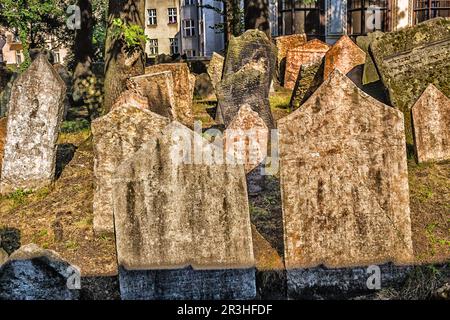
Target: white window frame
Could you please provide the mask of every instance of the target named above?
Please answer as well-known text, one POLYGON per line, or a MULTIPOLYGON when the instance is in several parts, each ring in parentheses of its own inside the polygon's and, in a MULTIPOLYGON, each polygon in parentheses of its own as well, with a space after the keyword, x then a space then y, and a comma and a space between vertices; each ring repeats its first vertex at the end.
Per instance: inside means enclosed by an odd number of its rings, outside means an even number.
POLYGON ((148 17, 147 21, 147 25, 157 25, 157 10, 155 9, 147 9, 147 13, 148 17))
POLYGON ((174 24, 178 23, 178 19, 177 8, 168 8, 168 18, 169 24, 174 24))
POLYGON ((158 41, 158 39, 149 39, 149 55, 151 56, 155 56, 159 54, 158 41))
POLYGON ((187 19, 183 21, 183 29, 184 37, 195 37, 195 21, 192 19, 187 19))
POLYGON ((179 52, 179 43, 178 38, 169 38, 170 45, 170 49, 171 55, 178 54, 179 52))

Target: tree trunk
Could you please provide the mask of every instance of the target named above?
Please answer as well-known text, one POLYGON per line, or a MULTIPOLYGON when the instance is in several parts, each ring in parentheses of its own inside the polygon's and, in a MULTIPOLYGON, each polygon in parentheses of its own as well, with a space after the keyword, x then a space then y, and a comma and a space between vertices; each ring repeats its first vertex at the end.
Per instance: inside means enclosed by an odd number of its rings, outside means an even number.
POLYGON ((145 5, 145 0, 109 0, 108 25, 105 48, 105 72, 104 95, 104 106, 103 111, 105 114, 110 111, 113 104, 120 94, 126 90, 126 80, 131 77, 143 74, 145 70, 144 51, 145 43, 138 49, 131 52, 128 51, 124 42, 113 38, 112 33, 112 24, 114 19, 121 18, 125 23, 138 25, 144 29, 145 5))
POLYGON ((266 33, 269 38, 271 37, 269 17, 269 5, 268 0, 244 0, 245 22, 245 30, 252 29, 257 29, 262 31, 266 33))
POLYGON ((93 33, 94 21, 91 4, 90 0, 78 0, 78 5, 81 11, 81 28, 76 31, 75 39, 74 52, 75 66, 73 78, 75 80, 80 78, 89 76, 91 73, 91 65, 94 52, 93 45, 93 33))

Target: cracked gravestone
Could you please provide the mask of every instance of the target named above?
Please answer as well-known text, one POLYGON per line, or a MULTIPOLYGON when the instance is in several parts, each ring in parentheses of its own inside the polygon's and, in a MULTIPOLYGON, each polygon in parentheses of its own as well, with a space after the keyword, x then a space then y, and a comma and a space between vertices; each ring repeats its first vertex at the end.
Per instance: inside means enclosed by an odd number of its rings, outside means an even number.
POLYGON ((47 186, 53 182, 55 175, 56 143, 58 138, 60 125, 62 121, 66 88, 63 81, 44 56, 39 54, 26 71, 21 74, 15 81, 12 88, 9 104, 6 139, 2 166, 0 186, 0 193, 8 193, 21 188, 34 190, 47 186))
POLYGON ((264 189, 264 175, 261 174, 260 166, 266 157, 269 140, 269 131, 263 120, 248 105, 244 105, 240 109, 237 115, 233 120, 225 131, 224 135, 226 155, 235 163, 244 165, 247 176, 247 185, 248 193, 252 195, 258 193, 264 189))
POLYGON ((370 49, 384 85, 387 87, 392 105, 402 111, 405 116, 405 124, 408 143, 412 143, 413 139, 410 112, 411 108, 429 84, 433 84, 448 97, 450 96, 450 61, 449 57, 450 47, 450 18, 436 18, 413 26, 404 28, 398 31, 386 33, 371 43, 370 49))
POLYGON ((219 54, 215 52, 213 52, 213 54, 209 63, 207 70, 207 72, 210 76, 213 87, 216 89, 219 82, 221 81, 222 77, 223 70, 225 58, 219 54))
POLYGON ((297 276, 305 277, 295 270, 311 268, 323 265, 327 268, 346 268, 391 262, 401 265, 411 263, 413 258, 409 204, 409 193, 403 117, 402 112, 379 102, 363 92, 338 70, 335 70, 299 110, 278 121, 280 140, 280 169, 285 238, 285 258, 290 290, 296 291, 297 276))
POLYGON ((217 123, 222 123, 227 127, 237 114, 241 105, 249 105, 264 121, 269 129, 274 128, 274 120, 270 109, 269 96, 270 85, 275 71, 276 59, 276 48, 262 31, 255 30, 249 30, 239 37, 232 37, 229 44, 225 63, 223 79, 218 86, 217 92, 218 100, 218 105, 216 119, 217 123))
POLYGON ((123 102, 119 100, 108 114, 99 118, 92 122, 92 128, 94 151, 94 183, 95 185, 93 209, 94 213, 94 230, 96 234, 110 234, 114 233, 113 218, 112 189, 113 187, 112 180, 118 167, 128 158, 133 156, 138 149, 153 136, 158 133, 169 123, 169 119, 161 116, 146 109, 147 105, 146 101, 141 102, 141 107, 137 107, 134 102, 126 103, 133 100, 125 98, 123 102))
POLYGON ((133 88, 141 95, 147 98, 148 109, 153 112, 168 118, 172 120, 177 118, 177 112, 179 112, 176 105, 174 91, 174 82, 172 72, 168 71, 163 71, 165 72, 151 73, 130 78, 128 84, 128 88, 133 88))
POLYGON ((361 49, 346 35, 344 35, 328 50, 325 56, 324 75, 324 80, 337 68, 341 73, 346 74, 358 65, 364 64, 366 60, 366 53, 361 49))
POLYGON ((114 179, 114 215, 118 260, 120 268, 119 274, 122 299, 235 299, 254 298, 256 293, 253 248, 244 167, 220 162, 205 162, 209 159, 219 159, 223 154, 223 149, 209 143, 199 135, 177 122, 173 122, 160 133, 155 135, 131 158, 119 167, 114 179), (203 158, 203 162, 195 162, 199 151, 203 158))
POLYGON ((412 108, 412 114, 415 146, 418 163, 428 161, 440 161, 450 159, 450 99, 447 97, 432 84, 430 84, 416 102, 412 108))
POLYGON ((192 103, 193 97, 193 90, 192 81, 189 69, 187 63, 169 63, 165 64, 160 64, 146 67, 145 72, 146 74, 157 73, 168 71, 172 72, 175 102, 174 115, 176 120, 189 127, 193 127, 194 120, 192 103))
POLYGON ((286 57, 286 68, 284 80, 284 87, 290 89, 294 89, 302 65, 320 64, 327 51, 331 48, 329 45, 319 40, 315 39, 304 44, 297 48, 288 51, 286 57))

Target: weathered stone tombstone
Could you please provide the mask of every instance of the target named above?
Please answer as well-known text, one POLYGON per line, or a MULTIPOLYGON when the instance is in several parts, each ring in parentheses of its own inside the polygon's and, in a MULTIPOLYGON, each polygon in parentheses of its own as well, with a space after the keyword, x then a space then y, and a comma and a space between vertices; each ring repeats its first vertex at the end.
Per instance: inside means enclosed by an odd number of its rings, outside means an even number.
POLYGON ((193 127, 194 120, 192 103, 193 97, 193 87, 191 83, 192 81, 189 69, 187 63, 169 63, 165 64, 160 64, 146 67, 145 72, 146 74, 151 73, 157 73, 167 71, 172 72, 174 87, 175 104, 177 111, 175 120, 180 122, 189 127, 193 127))
POLYGON ((312 91, 314 88, 314 82, 319 81, 317 77, 319 76, 318 74, 320 71, 321 63, 302 64, 293 90, 290 102, 290 106, 292 110, 297 109, 306 98, 309 91, 312 91))
POLYGON ((363 72, 362 79, 362 85, 366 85, 380 80, 375 64, 369 52, 369 47, 372 42, 376 39, 380 38, 385 33, 378 31, 370 33, 365 36, 359 36, 355 39, 357 44, 366 54, 366 59, 363 72))
MULTIPOLYGON (((391 262, 401 265, 411 263, 413 258, 409 204, 408 178, 403 119, 402 113, 377 101, 360 90, 340 70, 335 70, 299 110, 278 121, 280 152, 280 170, 285 236, 285 261, 288 274, 288 291, 295 293, 305 275, 302 269, 312 268, 323 265, 327 268, 346 268, 391 262)), ((333 275, 327 281, 338 281, 333 275)))
POLYGON ((0 183, 0 193, 8 193, 20 188, 33 190, 47 186, 55 179, 56 145, 59 133, 59 128, 62 121, 66 88, 63 81, 43 55, 39 55, 32 63, 28 69, 17 78, 13 85, 10 98, 7 125, 7 129, 0 183))
POLYGON ((306 34, 296 34, 281 36, 275 38, 275 43, 278 50, 277 59, 277 63, 280 83, 284 85, 284 79, 287 62, 287 59, 286 59, 288 51, 299 47, 305 44, 307 40, 306 34))
POLYGON ((203 101, 215 101, 217 100, 215 92, 214 86, 208 73, 203 73, 201 74, 196 76, 194 92, 194 98, 203 101))
POLYGON ((344 35, 328 50, 325 56, 324 75, 324 80, 337 68, 341 73, 346 74, 358 65, 364 64, 366 60, 366 53, 361 49, 346 35, 344 35))
POLYGON ((0 300, 78 300, 80 295, 81 275, 79 270, 65 261, 55 251, 41 249, 36 244, 27 244, 11 254, 4 264, 0 266, 0 300))
POLYGON ((284 80, 284 87, 290 89, 294 89, 300 70, 302 65, 320 64, 327 51, 331 48, 329 45, 319 40, 315 39, 304 44, 297 48, 288 51, 286 57, 286 68, 284 80))
POLYGON ((224 142, 225 152, 227 156, 238 164, 243 164, 247 175, 247 188, 250 195, 256 194, 262 191, 264 187, 264 176, 262 175, 260 166, 266 157, 269 140, 269 131, 263 120, 248 105, 244 105, 239 110, 237 115, 230 124, 224 133, 224 142))
POLYGON ((123 299, 237 299, 254 298, 256 293, 254 261, 250 220, 244 169, 243 165, 230 165, 222 163, 196 162, 196 150, 200 150, 203 160, 223 156, 223 149, 209 143, 202 137, 177 122, 173 122, 159 134, 154 135, 136 154, 119 167, 114 179, 114 214, 121 295, 123 299))
MULTIPOLYGON (((4 148, 6 140, 6 134, 7 118, 5 117, 1 118, 0 119, 0 168, 2 168, 2 164, 4 153, 4 148)), ((0 171, 0 180, 1 178, 1 169, 0 171)))
POLYGON ((427 161, 438 161, 450 159, 450 99, 447 97, 432 84, 430 84, 419 98, 411 109, 412 115, 415 147, 418 162, 421 163, 427 161))
POLYGON ((147 97, 148 107, 149 110, 172 120, 176 119, 178 114, 180 114, 184 111, 178 109, 178 106, 175 101, 174 88, 174 82, 172 72, 168 71, 156 73, 150 73, 140 76, 130 78, 127 86, 134 89, 142 96, 147 97))
POLYGON ((242 105, 249 105, 265 122, 269 129, 274 128, 274 123, 272 114, 270 109, 269 96, 270 85, 275 71, 276 59, 276 48, 262 31, 255 30, 249 30, 239 37, 232 37, 229 44, 224 70, 223 78, 217 88, 218 104, 216 119, 217 123, 223 123, 227 127, 237 114, 242 105))
POLYGON ((224 65, 225 58, 219 54, 215 52, 213 52, 210 62, 207 69, 207 73, 208 73, 211 79, 213 87, 217 88, 218 83, 221 82, 224 65))
POLYGON ((135 105, 136 100, 128 99, 124 96, 124 100, 119 100, 108 114, 99 118, 92 122, 92 128, 94 151, 94 180, 95 186, 93 210, 94 212, 94 230, 96 234, 110 234, 114 232, 113 217, 112 180, 118 167, 129 157, 133 157, 135 152, 147 141, 162 130, 170 121, 170 120, 146 109, 148 105, 146 101, 142 102, 140 108, 135 105))
POLYGON ((404 112, 407 138, 408 144, 413 142, 410 114, 410 109, 431 82, 446 96, 450 96, 450 83, 449 79, 450 69, 450 61, 449 57, 450 47, 450 18, 436 18, 416 25, 385 34, 371 43, 370 49, 384 85, 388 88, 391 103, 395 107, 404 112))

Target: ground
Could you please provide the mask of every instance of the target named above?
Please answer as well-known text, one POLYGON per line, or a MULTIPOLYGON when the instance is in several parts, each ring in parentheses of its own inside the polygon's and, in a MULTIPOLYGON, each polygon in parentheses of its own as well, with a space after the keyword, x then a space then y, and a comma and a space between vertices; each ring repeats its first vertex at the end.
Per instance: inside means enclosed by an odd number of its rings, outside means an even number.
MULTIPOLYGON (((63 164, 68 163, 53 186, 30 193, 23 190, 0 197, 0 234, 16 235, 21 244, 34 243, 57 252, 64 258, 80 267, 83 275, 116 275, 117 269, 114 242, 113 238, 95 236, 92 228, 93 214, 92 210, 93 188, 93 155, 89 129, 86 121, 76 119, 65 123, 58 142, 61 146, 59 161, 60 172, 63 164), (74 145, 77 149, 72 159, 71 151, 74 145)), ((450 255, 450 162, 417 165, 412 157, 408 160, 414 254, 418 263, 448 262, 450 255)), ((279 270, 283 268, 283 237, 281 201, 279 187, 279 176, 268 176, 266 192, 250 198, 251 220, 253 225, 254 247, 259 270, 279 270)), ((283 91, 272 95, 270 100, 274 116, 277 120, 289 113, 289 94, 283 91)), ((214 107, 210 104, 195 104, 194 109, 197 119, 202 120, 204 129, 213 126, 214 107)), ((18 246, 18 241, 3 241, 2 246, 8 246, 10 251, 18 246)))

